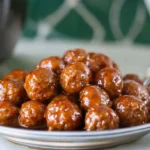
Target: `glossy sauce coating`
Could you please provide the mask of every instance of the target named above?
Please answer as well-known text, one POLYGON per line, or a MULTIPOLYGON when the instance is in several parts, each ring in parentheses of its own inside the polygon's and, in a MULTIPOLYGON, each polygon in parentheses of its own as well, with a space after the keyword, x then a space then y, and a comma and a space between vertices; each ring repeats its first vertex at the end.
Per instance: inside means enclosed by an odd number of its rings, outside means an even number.
POLYGON ((122 93, 123 86, 123 82, 122 75, 121 76, 120 72, 113 68, 106 68, 104 69, 103 69, 96 73, 95 84, 101 87, 102 88, 107 92, 111 99, 113 99, 121 95, 122 93))
POLYGON ((86 52, 85 50, 78 48, 77 49, 73 49, 66 51, 63 57, 63 59, 66 65, 71 64, 74 62, 81 62, 87 65, 89 64, 89 56, 86 52))
POLYGON ((85 117, 85 130, 89 131, 100 130, 104 130, 117 129, 119 126, 119 118, 115 111, 112 109, 105 106, 95 106, 88 110, 88 111, 85 117))
POLYGON ((89 57, 89 61, 95 54, 98 54, 94 52, 90 52, 88 53, 89 57))
POLYGON ((120 70, 118 64, 116 62, 112 61, 113 65, 113 69, 114 68, 119 71, 120 70))
POLYGON ((29 72, 19 69, 16 69, 11 72, 7 74, 3 77, 4 80, 11 79, 20 81, 24 82, 26 77, 27 76, 29 72))
POLYGON ((114 107, 119 116, 120 120, 120 123, 122 127, 128 127, 133 126, 140 125, 144 124, 148 122, 148 113, 147 108, 142 100, 141 100, 134 96, 126 95, 125 96, 121 96, 115 100, 114 105, 114 107))
POLYGON ((113 63, 111 59, 107 56, 103 54, 92 54, 91 52, 90 57, 89 64, 89 68, 94 72, 96 72, 107 67, 113 67, 113 63))
POLYGON ((18 108, 10 102, 8 101, 0 101, 0 125, 8 126, 17 127, 19 126, 18 121, 19 112, 19 108, 18 108))
POLYGON ((134 74, 126 74, 123 78, 124 81, 128 80, 132 80, 137 82, 141 84, 143 84, 143 82, 138 75, 134 74))
POLYGON ((66 91, 66 92, 71 94, 80 92, 82 88, 83 88, 89 84, 91 79, 91 73, 88 67, 84 64, 80 62, 76 62, 76 63, 71 64, 65 67, 65 68, 62 72, 60 76, 60 80, 62 88, 66 91))
POLYGON ((29 101, 25 103, 24 103, 21 108, 20 111, 19 120, 20 126, 27 128, 44 128, 46 125, 46 121, 44 117, 45 112, 46 108, 46 106, 38 101, 29 101))
POLYGON ((37 69, 32 71, 26 78, 24 86, 25 89, 29 98, 32 100, 37 100, 44 101, 49 99, 56 95, 57 91, 57 76, 51 71, 47 69, 43 68, 39 68, 37 69))
POLYGON ((21 81, 14 80, 10 79, 11 80, 0 80, 0 101, 9 101, 16 105, 20 105, 21 104, 27 100, 27 95, 25 90, 23 86, 24 83, 21 81))
POLYGON ((145 87, 137 82, 136 82, 132 80, 126 80, 128 81, 124 81, 123 94, 126 95, 132 95, 142 100, 146 105, 148 109, 148 110, 150 114, 150 103, 149 94, 146 88, 147 87, 145 87))
POLYGON ((112 106, 112 102, 111 102, 109 97, 108 95, 104 90, 97 86, 93 86, 92 85, 85 87, 80 93, 80 99, 81 107, 85 109, 86 110, 87 110, 95 106, 104 105, 108 107, 111 107, 112 106))
POLYGON ((150 96, 146 88, 150 91, 150 87, 144 87, 141 80, 137 74, 128 74, 123 78, 116 63, 104 54, 92 52, 87 52, 83 49, 78 48, 67 50, 63 56, 51 56, 40 61, 35 70, 29 72, 19 69, 17 69, 4 76, 2 80, 0 80, 0 125, 13 126, 17 127, 17 126, 29 129, 56 131, 66 131, 87 130, 85 131, 107 130, 144 124, 150 121, 150 96), (140 82, 138 84, 134 81, 140 82))
POLYGON ((60 75, 60 74, 65 67, 65 65, 63 61, 60 57, 56 56, 52 56, 47 58, 46 58, 42 60, 41 61, 39 65, 38 64, 37 68, 41 67, 42 68, 47 68, 51 70, 58 75, 60 75))
POLYGON ((149 94, 150 97, 150 86, 146 86, 147 91, 149 94))
POLYGON ((49 130, 63 130, 68 131, 80 129, 82 125, 82 119, 83 121, 82 114, 82 113, 78 106, 65 96, 60 95, 56 97, 50 102, 50 103, 47 107, 47 109, 45 115, 47 122, 47 123, 49 130))

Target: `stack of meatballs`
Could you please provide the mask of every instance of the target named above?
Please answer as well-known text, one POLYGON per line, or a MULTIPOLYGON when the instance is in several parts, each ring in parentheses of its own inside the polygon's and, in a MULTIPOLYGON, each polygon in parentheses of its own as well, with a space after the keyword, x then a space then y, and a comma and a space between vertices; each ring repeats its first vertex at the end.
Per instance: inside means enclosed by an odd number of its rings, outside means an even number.
POLYGON ((33 71, 29 72, 20 69, 14 70, 8 74, 6 74, 0 82, 0 125, 30 129, 56 131, 76 131, 83 130, 87 131, 102 130, 107 130, 140 125, 150 122, 150 97, 148 91, 150 92, 150 87, 143 86, 142 81, 136 74, 127 74, 126 76, 122 77, 117 64, 107 56, 103 54, 91 52, 89 53, 82 49, 73 49, 65 52, 64 56, 62 58, 57 56, 51 56, 42 60, 33 71))

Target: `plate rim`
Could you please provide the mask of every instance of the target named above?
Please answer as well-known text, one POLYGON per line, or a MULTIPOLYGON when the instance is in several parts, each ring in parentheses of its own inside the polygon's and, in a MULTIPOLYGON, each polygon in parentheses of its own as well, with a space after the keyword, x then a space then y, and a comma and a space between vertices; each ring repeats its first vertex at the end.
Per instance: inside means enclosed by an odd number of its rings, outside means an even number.
POLYGON ((145 130, 149 130, 150 132, 150 123, 148 123, 146 124, 132 127, 117 129, 110 130, 98 131, 44 131, 32 130, 16 128, 10 127, 0 126, 0 134, 6 135, 15 135, 13 134, 14 132, 16 137, 16 135, 26 134, 32 136, 32 135, 41 136, 57 136, 61 137, 65 136, 68 137, 72 136, 70 137, 76 136, 74 137, 83 136, 102 136, 113 135, 127 133, 137 131, 135 132, 140 132, 142 129, 142 131, 145 130))

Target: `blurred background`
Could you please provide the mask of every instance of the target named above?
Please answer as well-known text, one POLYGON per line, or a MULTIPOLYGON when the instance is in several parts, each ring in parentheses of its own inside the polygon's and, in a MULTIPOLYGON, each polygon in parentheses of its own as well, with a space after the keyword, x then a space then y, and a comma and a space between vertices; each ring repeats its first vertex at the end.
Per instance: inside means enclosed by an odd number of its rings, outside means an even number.
POLYGON ((150 0, 0 0, 0 53, 0 61, 5 60, 0 66, 0 76, 2 76, 12 70, 12 69, 19 68, 32 70, 39 62, 39 60, 52 55, 62 55, 64 51, 73 48, 82 48, 88 51, 94 51, 104 53, 109 56, 119 64, 123 74, 128 73, 137 73, 142 76, 144 76, 148 67, 150 66, 150 53, 149 49, 150 39, 150 0))
POLYGON ((124 41, 132 43, 150 44, 150 0, 43 0, 27 0, 27 19, 24 28, 23 33, 23 37, 33 39, 37 38, 41 38, 46 40, 57 39, 67 39, 84 40, 102 42, 100 41, 109 42, 120 42, 124 41))

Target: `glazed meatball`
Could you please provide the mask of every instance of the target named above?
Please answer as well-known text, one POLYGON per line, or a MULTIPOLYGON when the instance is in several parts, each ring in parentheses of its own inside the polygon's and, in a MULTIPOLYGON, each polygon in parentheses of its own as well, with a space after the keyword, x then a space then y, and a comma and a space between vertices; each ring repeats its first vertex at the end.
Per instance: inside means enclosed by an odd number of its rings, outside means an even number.
POLYGON ((11 80, 0 80, 0 101, 9 101, 16 105, 20 105, 27 100, 27 95, 25 90, 23 86, 24 83, 21 81, 14 80, 10 79, 11 80))
POLYGON ((105 106, 100 105, 102 106, 98 106, 92 107, 90 110, 89 108, 87 114, 86 112, 85 121, 85 130, 89 131, 100 130, 106 130, 115 129, 119 127, 119 118, 115 111, 112 109, 105 106))
POLYGON ((103 54, 91 54, 89 62, 89 66, 92 71, 95 72, 96 72, 107 67, 113 67, 113 63, 111 59, 107 56, 103 54))
POLYGON ((123 84, 123 80, 121 75, 120 72, 113 68, 106 68, 104 69, 103 69, 99 71, 96 73, 95 84, 99 86, 105 90, 109 95, 111 99, 113 99, 121 95, 122 94, 123 84))
POLYGON ((56 97, 55 97, 50 103, 47 107, 47 109, 45 115, 47 122, 47 123, 49 130, 70 130, 68 131, 80 129, 82 125, 82 115, 81 111, 77 105, 71 101, 68 97, 60 95, 56 97))
POLYGON ((63 59, 66 65, 71 64, 74 62, 81 62, 87 65, 88 65, 89 61, 89 56, 86 52, 85 50, 77 48, 78 49, 74 49, 66 51, 66 52, 63 57, 63 59))
POLYGON ((84 64, 80 62, 76 62, 76 63, 71 64, 65 67, 65 68, 62 72, 60 76, 60 80, 62 88, 66 91, 66 92, 71 94, 80 92, 82 88, 83 88, 89 84, 91 79, 91 73, 88 67, 84 64))
POLYGON ((114 105, 114 107, 119 116, 121 125, 123 127, 127 127, 139 125, 147 123, 148 119, 148 113, 147 108, 142 100, 138 99, 137 97, 128 95, 123 95, 125 96, 121 96, 115 100, 114 105))
POLYGON ((15 69, 17 70, 14 70, 8 74, 6 74, 3 78, 4 80, 11 79, 20 81, 24 82, 26 77, 28 74, 28 72, 20 69, 15 69))
POLYGON ((148 109, 148 110, 150 114, 150 103, 149 94, 146 88, 146 87, 143 86, 137 82, 136 82, 132 80, 128 80, 124 82, 123 93, 123 95, 132 95, 142 100, 146 105, 148 109))
POLYGON ((20 111, 19 120, 20 126, 24 127, 25 128, 44 128, 46 125, 46 121, 44 117, 45 112, 46 108, 46 106, 40 102, 38 101, 27 101, 29 102, 25 102, 21 107, 20 111))
POLYGON ((44 68, 48 68, 58 75, 60 75, 60 74, 64 68, 65 66, 64 62, 63 61, 60 57, 56 56, 51 56, 53 57, 44 58, 46 59, 41 60, 40 64, 36 67, 39 68, 39 67, 44 68))
POLYGON ((90 108, 95 106, 104 105, 110 107, 112 106, 112 102, 111 102, 109 97, 107 93, 104 90, 97 86, 93 86, 92 85, 85 87, 80 93, 80 97, 81 107, 85 109, 86 110, 90 109, 90 108))
POLYGON ((37 69, 32 71, 26 78, 25 82, 24 87, 26 90, 28 97, 32 100, 38 100, 43 101, 47 100, 51 98, 56 95, 57 89, 57 76, 50 70, 43 68, 39 68, 37 69))
POLYGON ((147 91, 149 94, 150 97, 150 86, 146 86, 147 91))
POLYGON ((117 69, 119 71, 120 70, 118 64, 116 62, 112 61, 113 65, 113 68, 117 69))
POLYGON ((138 75, 134 74, 128 74, 124 76, 123 79, 124 81, 128 80, 132 80, 137 82, 141 84, 143 84, 143 82, 138 75))
POLYGON ((89 61, 95 54, 98 54, 94 52, 90 52, 88 53, 89 57, 89 61))
POLYGON ((18 123, 19 109, 14 105, 10 102, 8 101, 0 101, 0 125, 8 126, 17 127, 18 127, 19 124, 18 123))

